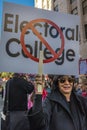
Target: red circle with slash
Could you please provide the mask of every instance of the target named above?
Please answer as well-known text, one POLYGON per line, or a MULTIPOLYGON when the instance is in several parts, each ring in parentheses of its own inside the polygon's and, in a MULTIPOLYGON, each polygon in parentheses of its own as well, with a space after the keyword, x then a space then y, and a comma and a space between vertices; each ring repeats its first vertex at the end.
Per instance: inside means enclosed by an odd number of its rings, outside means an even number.
POLYGON ((50 20, 46 19, 36 19, 31 21, 27 24, 26 25, 23 29, 21 33, 20 40, 22 47, 23 50, 26 55, 33 60, 37 62, 39 62, 39 58, 37 58, 33 56, 32 57, 32 53, 31 55, 30 53, 27 49, 24 41, 24 37, 27 30, 27 29, 31 29, 32 31, 41 41, 51 53, 52 54, 55 56, 48 59, 44 59, 43 62, 44 63, 52 62, 53 61, 59 57, 62 53, 64 49, 64 38, 63 34, 61 30, 55 23, 50 20), (59 33, 60 34, 61 42, 61 46, 60 50, 56 53, 53 49, 52 47, 51 49, 51 47, 48 43, 41 35, 35 28, 33 24, 38 23, 39 22, 43 22, 48 23, 55 27, 59 33))

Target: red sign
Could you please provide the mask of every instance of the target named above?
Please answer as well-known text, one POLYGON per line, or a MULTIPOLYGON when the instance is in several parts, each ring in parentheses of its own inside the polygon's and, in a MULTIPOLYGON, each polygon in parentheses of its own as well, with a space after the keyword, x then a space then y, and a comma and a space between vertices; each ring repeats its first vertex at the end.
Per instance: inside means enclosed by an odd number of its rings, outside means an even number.
POLYGON ((20 37, 20 41, 22 46, 22 48, 24 52, 28 57, 37 62, 39 62, 39 58, 37 58, 31 55, 29 51, 27 49, 25 45, 24 38, 25 34, 27 30, 27 29, 31 29, 34 34, 39 38, 43 45, 44 44, 46 47, 51 53, 54 57, 48 59, 44 59, 43 62, 44 63, 52 62, 53 61, 59 57, 62 53, 64 49, 64 38, 63 34, 61 30, 55 23, 50 20, 46 19, 36 19, 31 21, 27 24, 26 25, 23 29, 20 37), (38 22, 43 22, 48 23, 55 27, 58 32, 59 32, 61 40, 61 46, 60 50, 56 53, 53 49, 49 44, 42 36, 37 30, 34 26, 35 23, 40 23, 38 22))

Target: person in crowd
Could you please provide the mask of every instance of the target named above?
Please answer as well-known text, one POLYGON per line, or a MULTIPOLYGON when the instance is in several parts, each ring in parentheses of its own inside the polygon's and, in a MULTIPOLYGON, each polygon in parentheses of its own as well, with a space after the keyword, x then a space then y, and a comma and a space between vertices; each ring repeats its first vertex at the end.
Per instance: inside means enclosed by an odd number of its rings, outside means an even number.
POLYGON ((87 130, 87 98, 85 98, 75 93, 73 88, 74 84, 74 78, 73 76, 65 75, 61 75, 56 78, 55 85, 54 85, 52 90, 49 96, 47 96, 43 103, 42 100, 42 94, 43 90, 42 85, 42 79, 40 75, 37 75, 36 78, 36 88, 34 102, 33 106, 29 111, 28 116, 29 114, 29 120, 31 128, 31 130, 87 130))
POLYGON ((35 91, 33 91, 28 97, 28 110, 33 106, 34 98, 35 91))
POLYGON ((13 76, 13 78, 9 79, 6 83, 6 84, 5 88, 6 86, 5 98, 4 103, 3 112, 6 116, 6 114, 8 110, 11 114, 12 112, 10 119, 10 130, 15 130, 15 127, 16 129, 17 130, 20 130, 20 127, 19 126, 17 127, 16 126, 17 124, 23 124, 22 125, 24 124, 24 127, 23 125, 22 127, 23 130, 29 130, 28 122, 27 117, 24 116, 25 113, 28 109, 27 105, 28 101, 28 97, 27 99, 28 94, 31 94, 34 89, 34 85, 30 82, 25 79, 25 75, 24 74, 14 73, 13 76))
POLYGON ((51 88, 53 83, 54 75, 48 74, 48 78, 46 82, 45 80, 45 87, 44 87, 48 94, 50 93, 52 88, 51 88))
POLYGON ((74 88, 77 94, 83 95, 82 94, 82 83, 77 82, 77 83, 74 84, 74 88))
POLYGON ((83 83, 82 88, 82 96, 87 97, 87 84, 85 83, 83 83))

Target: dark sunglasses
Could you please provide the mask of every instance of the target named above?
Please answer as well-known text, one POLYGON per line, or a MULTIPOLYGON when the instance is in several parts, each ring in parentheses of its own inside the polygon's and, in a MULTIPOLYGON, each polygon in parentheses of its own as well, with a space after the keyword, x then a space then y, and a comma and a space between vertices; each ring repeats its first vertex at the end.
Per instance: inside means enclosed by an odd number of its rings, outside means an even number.
POLYGON ((65 83, 66 81, 66 79, 69 83, 73 83, 74 81, 74 79, 72 78, 61 78, 57 80, 61 83, 65 83))

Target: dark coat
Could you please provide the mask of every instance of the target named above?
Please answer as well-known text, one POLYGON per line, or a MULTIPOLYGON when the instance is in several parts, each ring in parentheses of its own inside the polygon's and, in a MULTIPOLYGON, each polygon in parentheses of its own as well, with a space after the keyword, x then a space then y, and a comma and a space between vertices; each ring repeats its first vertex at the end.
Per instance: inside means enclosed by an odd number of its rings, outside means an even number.
POLYGON ((84 98, 79 96, 72 92, 71 100, 69 104, 67 102, 64 96, 56 89, 50 94, 50 96, 46 98, 46 99, 43 103, 43 107, 41 107, 41 99, 40 95, 37 95, 35 99, 35 103, 33 109, 32 108, 29 112, 29 117, 30 123, 32 130, 87 130, 87 125, 86 127, 87 121, 87 98, 84 98))
POLYGON ((17 77, 13 77, 13 78, 7 81, 6 85, 6 89, 5 98, 3 112, 6 113, 7 108, 7 92, 9 88, 9 92, 8 93, 9 93, 9 97, 8 98, 9 98, 8 103, 8 110, 13 111, 26 111, 27 109, 27 94, 30 94, 34 89, 34 85, 23 78, 17 77))

